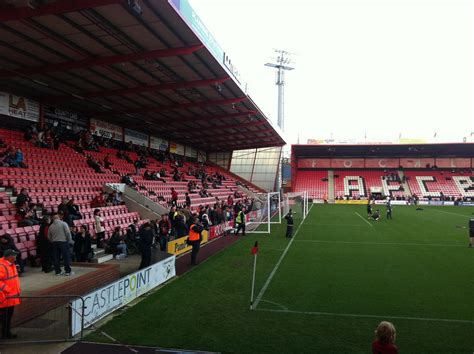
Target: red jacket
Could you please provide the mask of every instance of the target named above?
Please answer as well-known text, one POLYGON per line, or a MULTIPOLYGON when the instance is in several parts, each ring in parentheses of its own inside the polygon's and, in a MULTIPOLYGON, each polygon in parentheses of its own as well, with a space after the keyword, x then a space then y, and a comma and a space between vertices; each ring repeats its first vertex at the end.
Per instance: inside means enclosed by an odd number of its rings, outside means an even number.
POLYGON ((20 286, 20 282, 15 263, 11 263, 4 258, 0 258, 0 308, 10 307, 19 305, 21 302, 19 298, 14 298, 15 296, 19 296, 21 291, 20 286))

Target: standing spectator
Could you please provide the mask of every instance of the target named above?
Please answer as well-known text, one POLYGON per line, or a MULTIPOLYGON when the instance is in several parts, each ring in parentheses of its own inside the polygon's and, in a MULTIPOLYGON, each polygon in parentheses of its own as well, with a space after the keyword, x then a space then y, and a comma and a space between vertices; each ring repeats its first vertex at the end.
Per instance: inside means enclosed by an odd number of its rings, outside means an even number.
POLYGON ((92 249, 92 239, 88 229, 87 225, 82 225, 79 230, 76 237, 73 248, 77 263, 78 262, 86 262, 89 260, 92 249))
POLYGON ((158 224, 158 231, 161 251, 166 251, 167 249, 167 243, 169 239, 169 234, 171 230, 171 224, 170 222, 167 214, 161 214, 161 219, 158 224))
POLYGON ((287 238, 291 238, 293 233, 294 219, 293 221, 292 209, 290 209, 288 213, 285 217, 287 224, 286 236, 287 238))
POLYGON ((63 198, 61 203, 58 206, 58 212, 62 217, 63 220, 70 226, 72 226, 73 225, 72 221, 69 216, 69 211, 68 204, 69 200, 67 198, 63 198))
POLYGON ((140 270, 147 267, 151 265, 151 250, 155 236, 152 228, 150 223, 147 221, 139 231, 139 246, 141 253, 142 257, 139 269, 140 270))
POLYGON ((178 238, 188 235, 189 229, 187 224, 186 224, 184 215, 180 214, 178 214, 178 215, 175 219, 175 227, 177 235, 175 236, 178 238))
POLYGON ((187 243, 192 246, 191 257, 191 265, 197 265, 197 256, 199 252, 200 246, 200 244, 202 240, 202 234, 203 228, 199 221, 195 219, 189 230, 189 236, 187 242, 187 243))
POLYGON ((189 208, 191 205, 191 199, 188 192, 186 192, 185 195, 185 205, 189 208))
POLYGON ((96 237, 96 243, 98 248, 103 248, 102 241, 105 237, 104 219, 101 217, 101 213, 100 209, 95 209, 94 212, 94 225, 96 237))
POLYGON ((49 216, 44 216, 41 222, 40 227, 38 233, 36 237, 36 244, 41 263, 42 269, 43 272, 48 273, 52 270, 52 244, 48 237, 48 231, 51 221, 49 216))
POLYGON ((383 321, 382 320, 375 331, 376 338, 372 344, 372 354, 398 354, 398 348, 394 344, 396 337, 396 331, 394 326, 391 322, 383 321))
POLYGON ((19 267, 19 274, 21 275, 24 271, 24 263, 19 250, 16 246, 14 242, 12 237, 8 234, 3 234, 5 235, 0 236, 0 256, 1 256, 8 250, 13 250, 17 252, 16 261, 19 267))
POLYGON ((173 206, 177 206, 178 194, 174 188, 172 186, 171 189, 171 205, 173 206))
POLYGON ((242 236, 246 236, 245 233, 245 225, 246 221, 245 210, 245 206, 242 210, 238 211, 237 216, 235 220, 236 225, 237 225, 235 233, 235 235, 236 237, 241 229, 242 231, 242 236))
POLYGON ((19 298, 21 291, 20 282, 14 261, 18 254, 15 250, 10 249, 5 251, 2 258, 0 258, 0 311, 2 322, 2 339, 15 339, 17 336, 11 332, 11 321, 14 311, 14 307, 20 304, 21 302, 19 298))
POLYGON ((70 264, 70 259, 71 255, 69 247, 73 242, 70 231, 68 226, 65 222, 61 220, 59 215, 55 214, 53 217, 53 221, 48 230, 48 239, 52 242, 53 246, 53 259, 55 271, 56 275, 63 275, 70 276, 74 274, 71 269, 70 264), (60 255, 63 259, 64 263, 65 274, 61 271, 60 260, 60 255))

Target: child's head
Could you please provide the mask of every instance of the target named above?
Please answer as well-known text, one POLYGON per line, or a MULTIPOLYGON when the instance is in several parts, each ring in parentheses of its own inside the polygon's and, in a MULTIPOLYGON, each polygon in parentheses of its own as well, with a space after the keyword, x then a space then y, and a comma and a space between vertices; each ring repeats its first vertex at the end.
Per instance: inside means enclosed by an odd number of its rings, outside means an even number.
POLYGON ((384 344, 393 343, 395 342, 396 334, 396 330, 394 326, 391 322, 386 321, 382 321, 377 327, 375 331, 375 335, 377 340, 382 343, 384 344))

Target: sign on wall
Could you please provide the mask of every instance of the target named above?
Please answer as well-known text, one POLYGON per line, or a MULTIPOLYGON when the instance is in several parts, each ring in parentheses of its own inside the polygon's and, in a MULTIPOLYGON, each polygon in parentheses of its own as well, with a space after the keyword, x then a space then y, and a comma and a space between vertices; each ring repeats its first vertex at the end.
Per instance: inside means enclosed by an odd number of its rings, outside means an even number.
POLYGON ((125 136, 124 141, 127 143, 131 142, 134 144, 148 147, 149 143, 149 139, 147 134, 133 130, 125 128, 124 130, 125 136))
POLYGON ((353 158, 349 158, 347 159, 332 159, 331 162, 331 168, 364 168, 364 159, 360 158, 361 159, 353 158))
POLYGON ((176 152, 174 152, 178 155, 184 156, 185 152, 185 146, 181 144, 178 144, 177 142, 176 147, 176 152))
POLYGON ((369 159, 365 159, 365 167, 368 168, 393 168, 395 169, 399 167, 399 159, 395 158, 367 158, 369 159))
POLYGON ((17 96, 9 93, 0 92, 0 114, 7 115, 13 117, 27 120, 35 122, 39 122, 39 103, 35 101, 21 96, 17 96))
POLYGON ((123 141, 123 132, 122 127, 114 124, 99 120, 95 119, 90 119, 90 129, 92 134, 119 141, 123 141))
POLYGON ((152 136, 150 136, 150 148, 163 151, 167 151, 168 147, 168 141, 164 139, 152 136))
POLYGON ((436 158, 435 163, 438 168, 471 168, 471 159, 469 158, 436 158))
MULTIPOLYGON (((126 276, 114 282, 85 295, 81 295, 84 300, 84 328, 87 328, 107 315, 129 303, 144 294, 172 278, 176 275, 175 264, 175 256, 171 256, 153 265, 126 276)), ((71 336, 78 334, 81 330, 83 303, 79 298, 71 302, 72 307, 71 336)))
POLYGON ((435 162, 434 158, 401 158, 400 161, 400 166, 402 166, 402 168, 427 168, 429 164, 430 167, 434 166, 435 162))
POLYGON ((51 106, 44 106, 44 113, 45 121, 48 123, 58 122, 60 126, 72 129, 74 125, 82 129, 88 129, 89 125, 89 121, 88 118, 81 116, 76 113, 64 110, 51 106))
POLYGON ((188 146, 186 146, 186 150, 185 151, 186 157, 197 158, 197 150, 192 147, 188 146))

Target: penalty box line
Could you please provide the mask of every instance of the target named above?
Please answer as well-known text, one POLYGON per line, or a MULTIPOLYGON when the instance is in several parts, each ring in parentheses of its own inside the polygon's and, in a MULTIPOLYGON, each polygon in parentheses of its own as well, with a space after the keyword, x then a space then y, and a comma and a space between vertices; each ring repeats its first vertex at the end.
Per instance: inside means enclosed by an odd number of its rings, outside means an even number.
MULTIPOLYGON (((306 219, 303 219, 299 225, 295 233, 288 244, 269 276, 266 281, 264 285, 257 296, 253 306, 252 309, 256 309, 263 296, 265 293, 281 263, 285 257, 288 251, 296 237, 301 227, 306 219)), ((312 204, 308 211, 308 216, 310 212, 314 204, 312 204)))
POLYGON ((413 243, 391 242, 374 242, 366 241, 368 242, 362 241, 349 241, 327 240, 319 240, 313 239, 309 240, 305 239, 300 239, 296 241, 299 242, 321 243, 338 244, 350 244, 373 245, 377 245, 412 246, 438 247, 462 247, 467 248, 467 245, 447 244, 440 244, 418 243, 413 243))
POLYGON ((423 321, 438 322, 455 323, 470 324, 474 324, 474 321, 469 320, 449 319, 435 318, 413 317, 398 316, 382 315, 357 314, 341 313, 320 312, 304 311, 299 311, 284 309, 264 309, 260 308, 255 311, 279 313, 298 314, 306 315, 340 317, 364 318, 389 319, 404 320, 423 321))

